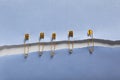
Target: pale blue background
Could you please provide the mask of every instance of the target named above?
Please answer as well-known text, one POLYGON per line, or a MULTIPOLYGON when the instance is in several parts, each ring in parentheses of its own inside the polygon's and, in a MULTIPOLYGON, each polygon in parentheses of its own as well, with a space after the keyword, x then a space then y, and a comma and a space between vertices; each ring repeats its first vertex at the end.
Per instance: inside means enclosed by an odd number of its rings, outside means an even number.
POLYGON ((75 38, 73 39, 83 39, 87 38, 86 33, 89 28, 93 29, 94 30, 94 34, 96 38, 101 38, 105 39, 118 40, 120 39, 120 0, 0 0, 0 45, 13 44, 19 44, 23 43, 23 35, 26 33, 30 33, 31 35, 31 37, 30 42, 34 42, 38 41, 38 38, 39 34, 41 31, 45 32, 46 36, 45 37, 45 41, 50 41, 50 37, 52 32, 56 32, 58 36, 57 39, 58 40, 66 40, 67 38, 67 31, 72 29, 73 30, 75 31, 75 38))

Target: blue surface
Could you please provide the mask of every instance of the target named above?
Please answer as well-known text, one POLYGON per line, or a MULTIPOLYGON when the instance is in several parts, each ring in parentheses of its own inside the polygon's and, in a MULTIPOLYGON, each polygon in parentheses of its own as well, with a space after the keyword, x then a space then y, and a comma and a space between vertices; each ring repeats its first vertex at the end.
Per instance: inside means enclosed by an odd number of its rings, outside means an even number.
POLYGON ((87 49, 88 48, 74 49, 74 50, 73 54, 69 54, 67 49, 61 50, 57 50, 55 56, 51 60, 50 56, 50 52, 49 51, 45 52, 44 53, 41 57, 39 57, 37 52, 31 53, 29 55, 27 59, 24 59, 23 55, 16 55, 0 57, 0 80, 62 80, 85 80, 87 79, 92 80, 120 80, 120 48, 116 48, 100 47, 95 47, 95 50, 93 54, 91 56, 89 53, 87 49))

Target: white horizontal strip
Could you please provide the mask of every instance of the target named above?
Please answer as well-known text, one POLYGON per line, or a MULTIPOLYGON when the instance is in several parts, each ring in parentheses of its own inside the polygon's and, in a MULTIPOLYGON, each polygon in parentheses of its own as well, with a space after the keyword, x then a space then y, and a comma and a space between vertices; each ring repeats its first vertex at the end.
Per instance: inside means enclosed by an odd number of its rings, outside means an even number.
MULTIPOLYGON (((24 45, 22 44, 20 45, 16 45, 2 46, 0 48, 0 56, 10 55, 19 54, 23 54, 24 52, 24 45)), ((120 47, 120 41, 112 41, 106 40, 94 39, 94 46, 98 46, 109 47, 120 47)), ((79 48, 88 47, 88 43, 87 40, 80 40, 78 41, 72 41, 70 42, 74 42, 74 48, 79 48)), ((54 50, 67 49, 68 49, 68 42, 66 41, 59 41, 55 42, 56 44, 56 49, 54 50)), ((29 53, 39 51, 38 44, 39 43, 32 43, 28 44, 29 46, 29 53)), ((45 44, 44 47, 44 51, 48 51, 51 50, 51 42, 46 42, 48 43, 43 43, 45 44)))

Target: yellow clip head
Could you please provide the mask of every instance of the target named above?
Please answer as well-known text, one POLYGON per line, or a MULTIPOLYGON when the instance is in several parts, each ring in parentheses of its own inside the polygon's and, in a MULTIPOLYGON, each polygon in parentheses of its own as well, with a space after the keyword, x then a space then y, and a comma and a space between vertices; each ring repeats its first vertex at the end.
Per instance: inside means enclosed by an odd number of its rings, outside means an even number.
POLYGON ((24 35, 25 40, 29 40, 29 34, 25 34, 25 37, 24 35))
POLYGON ((73 37, 73 31, 69 31, 68 36, 69 37, 73 37))
POLYGON ((56 33, 52 33, 52 40, 56 39, 56 33))
POLYGON ((88 37, 89 36, 93 35, 93 31, 90 29, 89 28, 87 35, 88 33, 88 37))
POLYGON ((44 32, 41 32, 40 35, 40 39, 44 39, 44 32))

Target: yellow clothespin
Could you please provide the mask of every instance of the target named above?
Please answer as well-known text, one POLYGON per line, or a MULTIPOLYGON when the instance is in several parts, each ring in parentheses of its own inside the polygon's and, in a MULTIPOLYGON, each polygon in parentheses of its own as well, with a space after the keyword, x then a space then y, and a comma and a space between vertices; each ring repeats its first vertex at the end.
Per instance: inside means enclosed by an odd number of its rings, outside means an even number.
POLYGON ((56 33, 52 33, 51 46, 51 57, 53 57, 55 53, 55 49, 56 45, 54 41, 53 43, 53 40, 56 40, 56 33))
POLYGON ((41 40, 44 39, 44 32, 41 32, 39 38, 39 47, 38 45, 39 51, 39 56, 43 56, 42 55, 44 48, 44 43, 40 43, 41 40), (42 45, 42 49, 41 47, 42 45))
POLYGON ((93 36, 93 32, 90 28, 87 33, 87 36, 91 38, 92 42, 91 40, 92 44, 92 46, 90 46, 90 40, 88 38, 88 46, 90 54, 92 54, 94 50, 94 41, 93 36))
POLYGON ((24 54, 25 58, 27 58, 29 51, 29 45, 25 44, 27 43, 25 42, 29 40, 29 34, 25 34, 24 37, 24 54))
POLYGON ((71 43, 70 38, 74 38, 73 37, 74 34, 72 30, 71 29, 68 33, 68 45, 69 53, 71 54, 74 46, 74 42, 71 43), (72 44, 72 48, 71 49, 70 44, 72 44))

